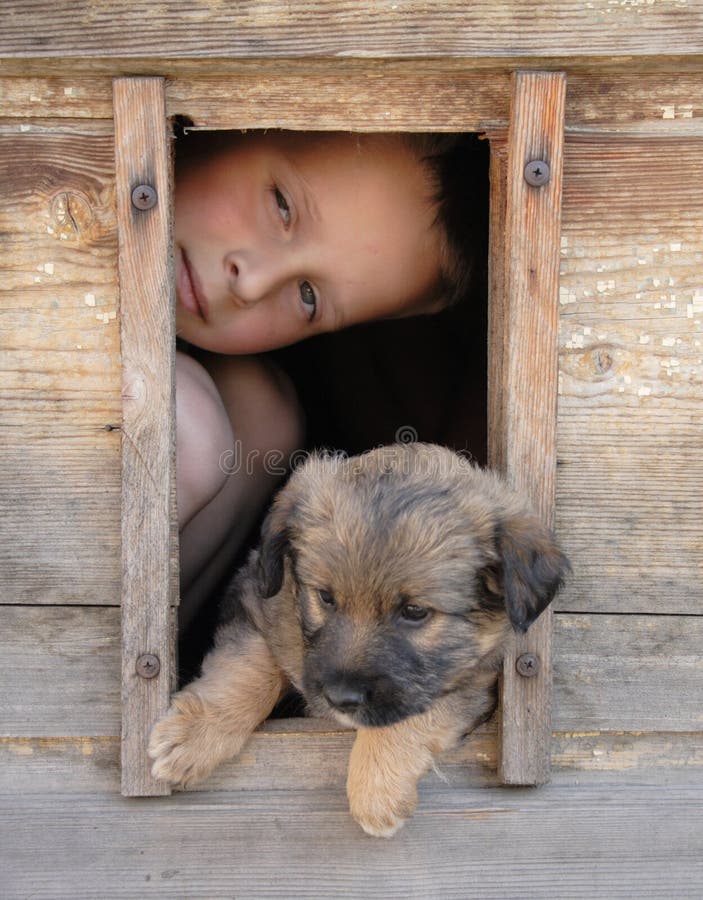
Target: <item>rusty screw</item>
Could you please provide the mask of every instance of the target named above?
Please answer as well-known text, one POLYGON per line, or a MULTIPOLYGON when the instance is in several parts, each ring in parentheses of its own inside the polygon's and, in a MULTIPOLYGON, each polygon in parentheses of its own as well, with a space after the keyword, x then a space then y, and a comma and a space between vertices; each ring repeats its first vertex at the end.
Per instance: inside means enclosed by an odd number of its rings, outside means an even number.
POLYGON ((516 666, 518 673, 522 676, 527 678, 535 676, 539 672, 540 666, 539 658, 534 653, 524 653, 516 661, 516 666))
POLYGON ((155 189, 149 185, 142 184, 134 188, 131 197, 133 205, 140 210, 147 210, 153 208, 157 202, 157 195, 155 189))
POLYGON ((160 670, 160 661, 158 657, 153 654, 146 653, 139 656, 136 663, 136 671, 139 676, 146 679, 151 679, 158 675, 160 670))
POLYGON ((527 163, 524 172, 525 180, 531 185, 537 187, 544 185, 550 180, 550 167, 544 160, 534 160, 527 163))

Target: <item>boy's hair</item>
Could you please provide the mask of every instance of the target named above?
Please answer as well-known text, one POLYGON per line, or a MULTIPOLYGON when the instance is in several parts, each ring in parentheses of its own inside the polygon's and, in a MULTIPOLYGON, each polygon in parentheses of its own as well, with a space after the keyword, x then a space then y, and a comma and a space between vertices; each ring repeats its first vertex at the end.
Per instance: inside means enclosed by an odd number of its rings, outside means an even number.
POLYGON ((441 263, 442 281, 440 288, 446 307, 454 306, 469 296, 474 286, 474 278, 485 264, 487 250, 488 170, 488 143, 475 134, 456 134, 424 133, 406 135, 407 141, 429 172, 434 192, 433 200, 437 207, 436 223, 444 233, 443 250, 441 263))

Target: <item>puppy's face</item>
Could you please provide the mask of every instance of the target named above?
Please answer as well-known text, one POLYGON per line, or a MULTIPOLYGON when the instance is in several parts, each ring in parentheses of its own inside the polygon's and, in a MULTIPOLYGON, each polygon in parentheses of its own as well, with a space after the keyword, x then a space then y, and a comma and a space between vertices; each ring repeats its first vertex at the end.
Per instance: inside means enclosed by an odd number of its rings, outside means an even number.
POLYGON ((566 563, 551 537, 502 484, 444 448, 414 445, 386 448, 352 459, 314 458, 294 474, 265 525, 261 553, 262 595, 271 597, 281 589, 294 592, 304 647, 302 681, 306 701, 313 715, 330 714, 352 726, 384 726, 427 710, 438 697, 463 687, 478 667, 493 666, 512 624, 524 629, 541 611, 555 593, 566 563), (287 558, 289 575, 284 586, 283 559, 287 558))

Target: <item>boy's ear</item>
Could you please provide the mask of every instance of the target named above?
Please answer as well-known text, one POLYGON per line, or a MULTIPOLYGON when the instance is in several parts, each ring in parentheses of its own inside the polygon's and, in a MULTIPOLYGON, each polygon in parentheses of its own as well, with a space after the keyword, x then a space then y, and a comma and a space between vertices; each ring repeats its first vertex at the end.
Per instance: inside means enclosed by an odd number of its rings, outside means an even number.
POLYGON ((497 526, 494 535, 495 549, 495 559, 478 574, 484 589, 484 604, 493 611, 504 605, 513 628, 524 633, 553 599, 570 569, 570 563, 557 544, 553 534, 532 514, 519 514, 504 518, 497 526))

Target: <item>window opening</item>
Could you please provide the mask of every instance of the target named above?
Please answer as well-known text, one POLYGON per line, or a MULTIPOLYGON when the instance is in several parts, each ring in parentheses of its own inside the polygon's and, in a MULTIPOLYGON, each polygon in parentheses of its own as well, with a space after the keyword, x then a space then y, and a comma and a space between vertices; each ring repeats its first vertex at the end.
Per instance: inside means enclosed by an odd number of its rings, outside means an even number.
MULTIPOLYGON (((365 322, 340 331, 332 331, 271 351, 267 355, 294 384, 305 418, 305 438, 299 453, 324 448, 352 455, 386 443, 417 441, 445 444, 482 464, 486 463, 487 425, 487 321, 488 195, 489 142, 474 134, 455 137, 462 154, 462 192, 472 201, 460 210, 463 216, 460 229, 472 262, 469 288, 454 306, 431 314, 365 322)), ((256 540, 270 497, 205 603, 187 625, 179 628, 179 682, 185 683, 197 676, 203 655, 210 647, 218 618, 216 601, 256 540)), ((218 142, 231 140, 231 133, 191 131, 182 116, 174 125, 176 186, 179 178, 179 165, 189 165, 192 158, 218 142)), ((273 714, 286 717, 303 712, 295 698, 287 698, 273 714)), ((181 344, 181 348, 202 359, 198 349, 181 344)))

